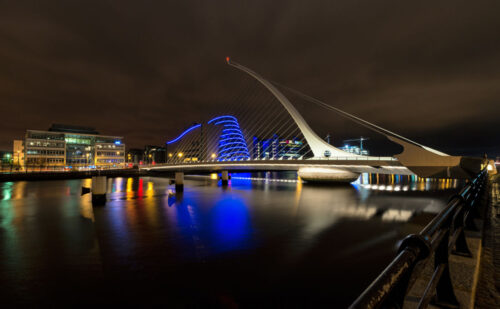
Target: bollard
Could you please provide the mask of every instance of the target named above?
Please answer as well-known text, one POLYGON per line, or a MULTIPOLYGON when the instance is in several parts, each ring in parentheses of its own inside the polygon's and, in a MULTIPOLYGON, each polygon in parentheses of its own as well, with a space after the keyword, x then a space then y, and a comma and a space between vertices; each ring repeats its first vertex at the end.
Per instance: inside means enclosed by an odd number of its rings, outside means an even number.
POLYGON ((227 186, 228 184, 228 179, 229 179, 228 175, 228 171, 226 170, 224 171, 222 171, 221 174, 222 181, 222 185, 227 186))
POLYGON ((183 172, 175 172, 175 186, 176 192, 183 192, 184 182, 184 176, 183 172))
POLYGON ((91 189, 92 195, 92 205, 95 206, 104 206, 106 203, 107 181, 106 176, 95 176, 93 177, 92 178, 92 185, 91 189))

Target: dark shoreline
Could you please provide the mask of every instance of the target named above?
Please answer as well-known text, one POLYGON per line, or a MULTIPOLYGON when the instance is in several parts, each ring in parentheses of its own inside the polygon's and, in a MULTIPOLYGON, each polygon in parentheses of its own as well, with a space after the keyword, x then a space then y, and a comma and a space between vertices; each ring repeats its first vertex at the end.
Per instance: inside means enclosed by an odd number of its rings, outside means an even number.
POLYGON ((135 177, 153 175, 151 174, 157 175, 157 173, 153 173, 136 169, 122 169, 118 170, 104 170, 82 171, 58 172, 39 172, 17 173, 4 173, 0 174, 0 182, 21 181, 55 180, 80 179, 89 178, 93 176, 122 177, 135 177))

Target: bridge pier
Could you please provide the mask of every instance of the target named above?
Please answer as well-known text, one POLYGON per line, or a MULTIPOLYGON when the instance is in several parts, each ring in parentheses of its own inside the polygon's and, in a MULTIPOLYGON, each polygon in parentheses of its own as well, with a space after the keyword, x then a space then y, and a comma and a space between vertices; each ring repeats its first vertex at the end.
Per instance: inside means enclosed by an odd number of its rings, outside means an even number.
POLYGON ((303 167, 298 170, 298 174, 301 178, 307 182, 318 183, 349 183, 356 180, 361 174, 337 168, 311 167, 303 167))
POLYGON ((104 206, 106 202, 107 182, 106 176, 93 176, 92 179, 91 191, 92 195, 92 205, 95 206, 104 206))
POLYGON ((229 185, 228 184, 229 177, 228 172, 229 171, 225 170, 221 172, 222 185, 225 186, 229 185))
POLYGON ((182 172, 175 172, 175 186, 176 192, 183 192, 184 182, 184 173, 182 172))

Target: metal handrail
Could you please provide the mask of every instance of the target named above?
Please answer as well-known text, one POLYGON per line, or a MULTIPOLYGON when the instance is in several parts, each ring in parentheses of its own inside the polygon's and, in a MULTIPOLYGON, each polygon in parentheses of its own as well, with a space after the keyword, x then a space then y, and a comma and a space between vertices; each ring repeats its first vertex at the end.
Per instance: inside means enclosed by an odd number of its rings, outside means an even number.
POLYGON ((453 288, 450 275, 448 259, 450 254, 460 255, 468 257, 472 256, 466 242, 464 228, 474 229, 473 215, 477 216, 476 203, 484 189, 487 177, 486 169, 482 171, 457 194, 451 197, 446 207, 425 226, 419 233, 407 236, 403 241, 398 251, 398 255, 394 259, 351 305, 350 309, 381 308, 402 308, 407 294, 410 290, 427 261, 434 255, 434 269, 433 274, 421 297, 417 308, 426 308, 433 297, 437 305, 448 307, 459 307, 453 288))

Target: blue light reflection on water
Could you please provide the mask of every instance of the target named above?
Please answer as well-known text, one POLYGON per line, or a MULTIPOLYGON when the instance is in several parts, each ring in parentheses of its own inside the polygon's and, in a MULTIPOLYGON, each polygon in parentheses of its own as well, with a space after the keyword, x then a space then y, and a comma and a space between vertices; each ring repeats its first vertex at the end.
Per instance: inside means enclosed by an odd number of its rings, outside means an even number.
POLYGON ((239 196, 233 196, 228 194, 218 201, 217 202, 212 210, 213 216, 213 234, 220 245, 219 248, 221 251, 232 250, 244 246, 246 240, 252 232, 249 213, 245 203, 239 196))
MULTIPOLYGON (((0 250, 7 258, 7 262, 0 266, 0 275, 3 267, 10 276, 3 276, 10 287, 15 290, 22 278, 37 278, 39 268, 49 273, 57 259, 60 263, 76 264, 86 274, 89 268, 83 261, 89 261, 94 268, 100 270, 102 260, 108 274, 119 276, 116 281, 119 290, 131 284, 133 288, 148 290, 144 295, 164 295, 166 282, 193 292, 190 296, 206 291, 205 279, 211 285, 231 292, 233 296, 253 294, 252 287, 259 286, 269 274, 276 278, 282 278, 280 271, 294 276, 302 266, 309 279, 321 277, 331 285, 330 279, 357 272, 359 276, 372 270, 373 264, 383 267, 391 256, 395 241, 408 233, 403 214, 419 212, 426 203, 433 202, 437 211, 441 205, 432 194, 422 194, 418 191, 448 188, 454 184, 450 181, 419 181, 414 184, 417 192, 411 193, 411 177, 378 177, 367 175, 350 186, 322 187, 303 184, 293 172, 277 179, 272 173, 234 173, 228 187, 208 177, 187 180, 184 193, 174 193, 168 179, 152 177, 120 179, 112 178, 107 205, 103 207, 91 207, 89 195, 80 196, 80 185, 90 186, 90 180, 17 183, 0 185, 0 227, 5 235, 0 241, 0 250), (40 234, 54 250, 46 250, 47 246, 37 246, 40 234), (351 269, 347 261, 352 258, 360 260, 360 266, 351 269), (157 287, 164 290, 160 293, 149 293, 149 289, 157 287), (276 260, 287 267, 276 270, 276 260), (141 284, 133 282, 137 278, 144 278, 141 284), (152 278, 163 281, 147 284, 152 278)), ((287 284, 308 289, 311 281, 282 279, 262 287, 266 292, 287 284)), ((346 282, 342 295, 365 287, 346 282)), ((97 282, 83 276, 83 283, 91 286, 97 282)), ((80 273, 71 268, 67 277, 80 273)), ((320 289, 322 285, 316 281, 315 289, 320 289)), ((330 295, 331 290, 329 285, 325 295, 330 295)), ((31 295, 21 288, 19 293, 31 295)), ((347 295, 343 301, 348 302, 351 296, 347 295)))

